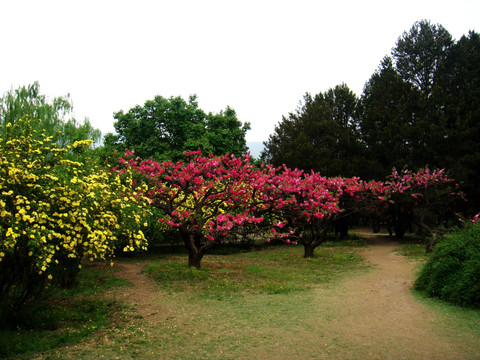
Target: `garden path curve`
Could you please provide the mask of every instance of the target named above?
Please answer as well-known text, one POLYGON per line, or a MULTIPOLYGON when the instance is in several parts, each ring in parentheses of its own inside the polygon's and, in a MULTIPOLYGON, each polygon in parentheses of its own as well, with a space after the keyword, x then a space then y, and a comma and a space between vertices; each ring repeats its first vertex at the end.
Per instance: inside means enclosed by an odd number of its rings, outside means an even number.
MULTIPOLYGON (((320 285, 313 289, 307 304, 292 304, 292 306, 307 306, 309 315, 291 329, 294 335, 291 340, 283 339, 276 347, 257 348, 240 359, 255 358, 273 360, 303 359, 382 360, 394 359, 417 360, 455 360, 480 359, 473 354, 480 354, 480 344, 474 339, 464 339, 465 332, 451 327, 435 311, 413 295, 411 290, 419 262, 400 255, 396 250, 400 244, 387 237, 370 234, 362 234, 371 244, 359 251, 371 266, 370 270, 361 270, 338 282, 320 285)), ((141 272, 148 264, 143 261, 117 261, 118 275, 130 282, 133 286, 117 289, 113 295, 134 306, 139 321, 134 321, 135 330, 121 330, 117 333, 99 335, 96 339, 73 346, 67 352, 64 348, 59 358, 76 358, 79 353, 89 359, 95 357, 97 353, 114 354, 119 358, 132 358, 127 353, 119 354, 117 350, 124 340, 132 337, 139 354, 134 358, 153 359, 155 355, 146 355, 148 344, 161 338, 167 326, 185 326, 189 312, 177 304, 169 304, 165 300, 165 295, 149 277, 141 272)), ((181 333, 185 334, 190 330, 182 328, 181 333)))
POLYGON ((355 353, 368 354, 368 359, 462 359, 462 346, 457 339, 452 339, 447 329, 440 326, 435 314, 431 309, 414 297, 411 290, 419 262, 400 255, 396 250, 401 244, 387 237, 367 235, 363 235, 372 244, 360 252, 374 268, 370 272, 350 278, 334 289, 318 289, 318 306, 323 306, 335 313, 335 317, 328 317, 328 325, 337 347, 350 350, 343 354, 344 358, 356 359, 355 353))

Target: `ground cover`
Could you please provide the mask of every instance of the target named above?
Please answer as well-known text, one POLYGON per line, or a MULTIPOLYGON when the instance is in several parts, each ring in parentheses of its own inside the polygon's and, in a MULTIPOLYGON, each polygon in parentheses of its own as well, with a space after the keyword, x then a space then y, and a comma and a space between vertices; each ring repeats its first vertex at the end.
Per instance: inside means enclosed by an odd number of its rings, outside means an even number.
POLYGON ((118 276, 129 281, 132 285, 113 288, 105 292, 105 297, 130 305, 126 309, 129 321, 120 326, 106 326, 87 336, 83 342, 68 344, 58 348, 36 353, 36 359, 249 359, 427 359, 477 359, 480 352, 480 312, 455 307, 424 298, 412 292, 411 287, 422 258, 403 256, 396 250, 402 245, 387 238, 368 236, 369 246, 333 243, 326 244, 316 250, 316 258, 309 260, 302 259, 302 248, 285 245, 235 254, 205 256, 203 269, 187 269, 184 265, 184 254, 158 254, 153 257, 124 259, 117 261, 118 276))
POLYGON ((115 270, 96 265, 85 266, 85 268, 78 277, 78 282, 75 288, 62 290, 51 290, 51 296, 48 300, 44 299, 31 304, 21 313, 21 319, 16 319, 18 325, 16 329, 6 328, 0 329, 0 358, 7 358, 17 354, 26 359, 32 358, 35 354, 47 350, 65 346, 67 344, 75 344, 94 334, 100 329, 122 323, 125 319, 123 315, 129 304, 121 303, 114 298, 101 296, 107 289, 118 288, 129 285, 128 281, 114 276, 115 270))

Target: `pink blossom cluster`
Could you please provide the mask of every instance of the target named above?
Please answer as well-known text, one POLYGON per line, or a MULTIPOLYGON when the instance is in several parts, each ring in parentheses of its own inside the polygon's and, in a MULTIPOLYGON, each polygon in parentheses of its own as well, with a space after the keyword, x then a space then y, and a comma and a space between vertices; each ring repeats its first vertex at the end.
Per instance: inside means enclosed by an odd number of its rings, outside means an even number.
POLYGON ((386 187, 385 189, 387 193, 398 193, 400 194, 408 192, 412 197, 417 198, 421 196, 424 189, 431 188, 436 184, 442 183, 444 184, 454 182, 445 173, 445 169, 436 169, 432 171, 427 166, 415 173, 410 170, 404 170, 400 173, 394 169, 387 182, 385 183, 386 187))
POLYGON ((310 241, 317 239, 325 234, 327 227, 336 219, 360 208, 380 212, 384 211, 388 205, 399 201, 399 196, 407 197, 413 201, 422 201, 427 195, 427 191, 438 184, 452 183, 443 170, 422 169, 416 173, 407 170, 399 173, 395 170, 386 182, 371 181, 366 183, 357 178, 325 177, 314 171, 308 173, 298 169, 291 169, 285 166, 276 168, 270 165, 257 168, 252 164, 250 156, 236 157, 232 155, 216 156, 204 156, 198 151, 185 153, 189 158, 184 162, 173 163, 168 161, 159 163, 150 159, 142 161, 134 157, 133 152, 126 152, 125 157, 120 159, 120 167, 128 167, 136 170, 149 187, 146 195, 150 198, 153 205, 163 212, 159 221, 179 230, 182 234, 193 235, 217 242, 247 225, 263 226, 271 229, 273 238, 279 238, 285 241, 303 243, 307 241, 304 233, 307 228, 312 235, 310 241))
POLYGON ((230 155, 218 156, 201 156, 201 152, 190 152, 185 155, 193 157, 185 162, 172 163, 168 161, 159 163, 149 159, 140 162, 132 157, 132 153, 120 160, 120 164, 134 169, 141 175, 148 186, 147 196, 151 199, 153 205, 161 210, 163 214, 159 221, 177 229, 186 234, 196 234, 212 241, 218 241, 239 227, 249 224, 258 224, 264 221, 261 212, 266 210, 270 206, 262 201, 262 189, 269 184, 264 179, 264 171, 255 168, 249 156, 241 158, 230 155))

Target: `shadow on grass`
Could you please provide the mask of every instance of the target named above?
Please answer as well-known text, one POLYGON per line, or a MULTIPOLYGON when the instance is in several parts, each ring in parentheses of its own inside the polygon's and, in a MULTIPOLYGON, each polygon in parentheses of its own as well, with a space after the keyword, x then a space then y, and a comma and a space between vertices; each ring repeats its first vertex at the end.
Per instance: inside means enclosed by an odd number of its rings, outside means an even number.
POLYGON ((52 289, 49 298, 30 304, 8 324, 0 324, 0 358, 6 358, 17 355, 19 359, 30 359, 33 353, 41 352, 67 344, 71 345, 77 343, 100 329, 110 325, 114 322, 123 321, 126 306, 115 300, 105 298, 97 295, 109 288, 128 285, 127 281, 115 278, 113 269, 99 269, 95 265, 85 266, 79 274, 77 286, 71 289, 52 289))

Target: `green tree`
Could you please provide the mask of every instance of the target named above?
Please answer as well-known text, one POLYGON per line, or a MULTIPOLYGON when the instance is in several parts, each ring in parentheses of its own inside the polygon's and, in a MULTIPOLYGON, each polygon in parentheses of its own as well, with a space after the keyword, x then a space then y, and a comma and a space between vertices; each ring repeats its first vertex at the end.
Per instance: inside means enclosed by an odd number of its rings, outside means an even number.
POLYGON ((413 139, 415 131, 412 119, 417 100, 417 93, 410 84, 404 81, 394 67, 392 58, 387 56, 383 60, 379 68, 372 76, 366 84, 361 99, 361 111, 360 122, 362 138, 367 147, 369 156, 377 165, 373 171, 372 178, 382 178, 389 174, 392 168, 416 167, 413 163, 413 139))
POLYGON ((447 56, 448 50, 453 44, 452 38, 448 31, 440 25, 435 25, 426 20, 423 20, 415 23, 409 31, 404 33, 398 40, 396 46, 392 51, 392 55, 395 61, 395 65, 398 72, 403 79, 418 88, 423 95, 428 96, 431 94, 437 69, 447 56))
POLYGON ((59 146, 62 147, 73 144, 76 141, 89 139, 95 142, 99 142, 101 135, 100 131, 92 127, 88 119, 81 122, 72 117, 67 117, 71 114, 73 107, 69 95, 57 97, 50 101, 47 97, 40 92, 40 87, 38 82, 34 82, 33 84, 12 89, 4 94, 0 99, 0 132, 4 133, 7 124, 15 124, 20 119, 27 117, 38 121, 32 122, 33 129, 39 134, 44 130, 46 136, 52 136, 59 146))
POLYGON ((442 120, 445 125, 445 135, 440 154, 446 166, 454 175, 457 181, 461 183, 464 190, 467 194, 473 213, 477 213, 480 206, 480 190, 478 186, 478 180, 480 176, 480 129, 478 125, 480 120, 480 67, 480 34, 471 31, 468 36, 464 36, 449 49, 448 55, 440 66, 435 79, 435 84, 433 92, 434 101, 441 110, 442 120))
POLYGON ((58 136, 57 142, 60 147, 65 147, 79 141, 88 139, 93 141, 98 144, 101 138, 101 134, 100 130, 94 128, 91 124, 88 118, 86 118, 81 122, 77 121, 75 118, 71 118, 60 124, 60 133, 58 136))
POLYGON ((286 164, 288 167, 319 171, 323 176, 352 176, 362 174, 364 166, 362 165, 364 148, 359 141, 358 124, 356 113, 358 100, 356 96, 347 85, 343 84, 313 97, 307 93, 304 97, 303 105, 294 113, 290 113, 288 117, 283 117, 281 122, 275 128, 275 132, 269 138, 262 153, 262 159, 275 165, 286 164))
POLYGON ((436 78, 446 59, 453 42, 449 33, 440 25, 434 25, 425 20, 414 23, 411 29, 400 37, 392 51, 392 56, 384 58, 380 66, 367 83, 361 100, 362 106, 361 126, 363 138, 369 150, 370 156, 378 161, 381 171, 386 175, 392 167, 401 168, 406 167, 418 169, 427 165, 434 167, 444 167, 443 154, 446 136, 445 120, 442 115, 443 105, 436 102, 433 96, 436 78))
POLYGON ((473 31, 455 43, 448 32, 440 25, 434 25, 425 20, 415 23, 409 32, 404 32, 397 42, 391 57, 385 57, 379 68, 367 82, 360 103, 360 123, 362 139, 368 150, 369 158, 379 165, 373 175, 378 178, 384 176, 394 167, 400 169, 406 167, 416 170, 426 166, 448 169, 450 175, 458 181, 466 192, 472 212, 476 212, 480 206, 480 191, 477 184, 480 173, 480 150, 478 121, 480 120, 480 106, 478 100, 480 93, 480 36, 473 31))
POLYGON ((138 105, 126 112, 120 111, 113 116, 116 120, 114 126, 117 134, 108 134, 105 138, 105 145, 108 149, 125 150, 132 150, 139 156, 143 158, 153 158, 159 160, 172 160, 176 161, 184 158, 183 152, 201 149, 203 153, 210 153, 217 155, 229 153, 239 155, 247 151, 245 132, 251 128, 248 123, 243 124, 237 119, 235 111, 228 107, 225 111, 221 111, 217 114, 206 113, 198 107, 196 96, 191 96, 187 102, 180 97, 172 97, 168 99, 157 95, 153 100, 146 101, 143 107, 138 105))
POLYGON ((436 167, 442 165, 443 161, 444 141, 446 136, 445 127, 441 113, 443 104, 436 104, 433 96, 432 96, 436 78, 441 68, 441 64, 446 60, 450 49, 454 43, 451 36, 443 26, 432 24, 428 21, 424 20, 415 23, 409 31, 404 33, 398 40, 396 46, 391 52, 395 62, 396 69, 402 78, 416 90, 416 102, 409 101, 412 106, 411 124, 413 129, 411 138, 412 154, 412 161, 417 161, 416 168, 428 165, 436 167))

